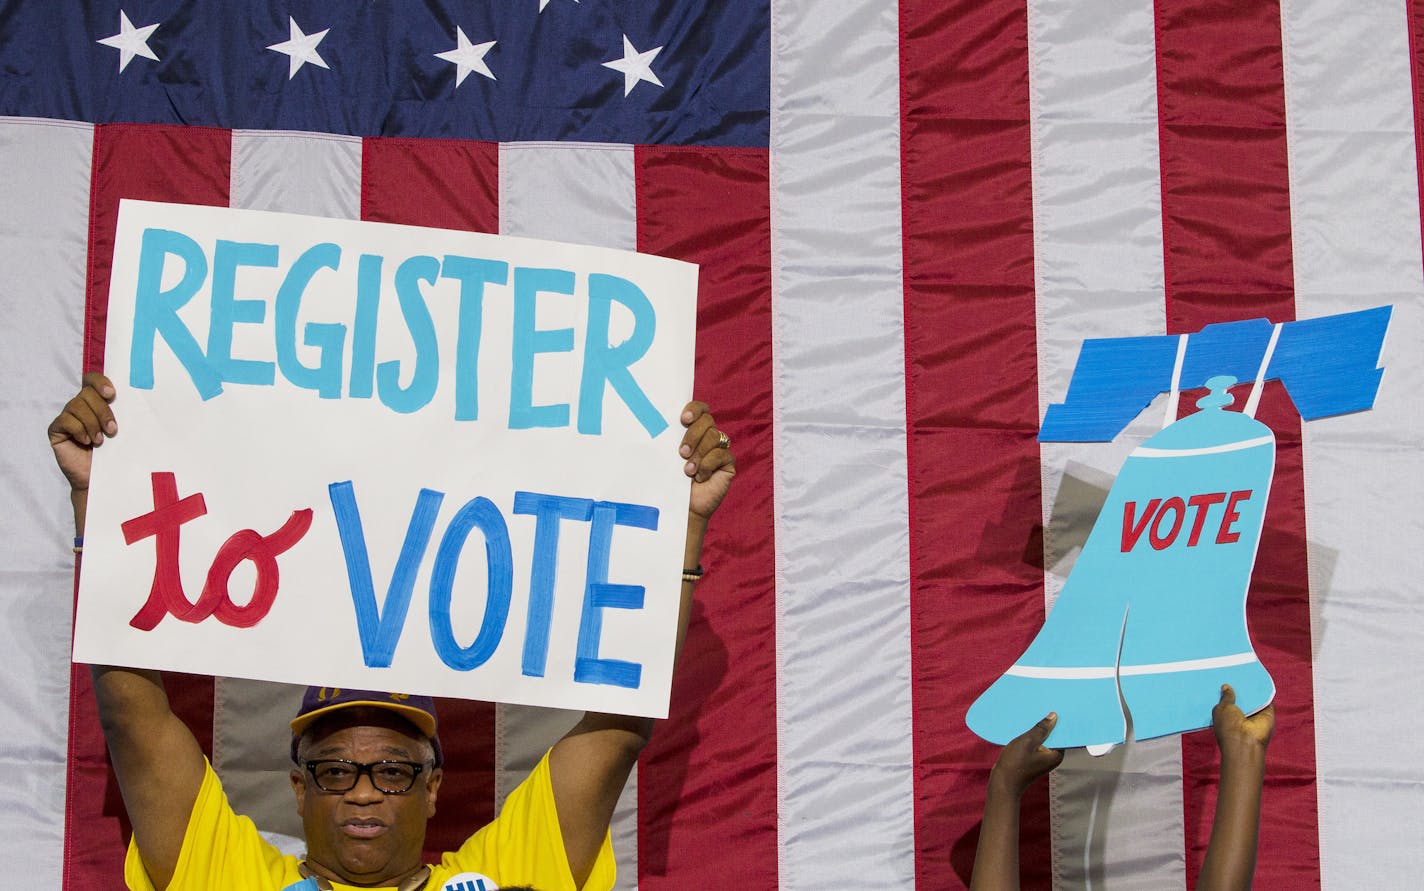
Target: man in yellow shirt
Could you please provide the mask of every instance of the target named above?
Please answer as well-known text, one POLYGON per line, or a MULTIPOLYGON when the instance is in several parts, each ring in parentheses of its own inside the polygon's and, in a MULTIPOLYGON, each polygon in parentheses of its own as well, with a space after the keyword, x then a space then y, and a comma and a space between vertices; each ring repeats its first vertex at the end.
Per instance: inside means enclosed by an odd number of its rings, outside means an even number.
MULTIPOLYGON (((104 734, 134 833, 124 872, 130 888, 253 891, 364 888, 434 891, 486 891, 518 884, 548 891, 611 889, 615 877, 608 830, 616 800, 653 728, 651 719, 589 713, 555 745, 525 782, 511 794, 498 818, 432 866, 420 862, 427 822, 435 812, 442 772, 435 713, 429 700, 360 691, 310 691, 292 725, 294 762, 290 777, 308 845, 304 862, 283 855, 260 838, 251 821, 234 813, 195 737, 171 709, 158 672, 94 665, 93 683, 104 734)), ((708 520, 724 498, 736 470, 729 439, 717 429, 706 405, 693 401, 681 415, 686 432, 678 449, 691 482, 678 644, 681 648, 708 520)), ((47 430, 58 463, 71 485, 77 537, 83 534, 92 449, 119 432, 110 404, 116 392, 106 377, 92 372, 47 430)))

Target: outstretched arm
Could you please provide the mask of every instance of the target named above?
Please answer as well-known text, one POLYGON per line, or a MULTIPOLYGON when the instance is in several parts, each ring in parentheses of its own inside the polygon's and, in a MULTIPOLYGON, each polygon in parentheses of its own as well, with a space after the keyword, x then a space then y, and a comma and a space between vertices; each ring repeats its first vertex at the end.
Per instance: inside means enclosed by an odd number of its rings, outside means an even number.
POLYGON ((1248 718, 1235 703, 1234 690, 1228 685, 1223 685, 1219 703, 1213 710, 1213 729, 1221 756, 1221 771, 1217 803, 1211 835, 1197 886, 1198 891, 1236 891, 1250 888, 1253 879, 1258 842, 1262 790, 1265 767, 1265 752, 1274 729, 1274 708, 1272 704, 1248 718))
MULTIPOLYGON (((641 751, 652 734, 652 719, 590 712, 552 748, 549 758, 552 787, 567 855, 575 882, 581 887, 593 869, 620 794, 641 751)), ((680 418, 686 430, 678 450, 691 483, 683 568, 691 570, 700 566, 701 550, 709 519, 725 497, 735 473, 735 461, 704 402, 689 402, 680 418)), ((681 584, 681 599, 675 652, 681 652, 691 607, 694 583, 684 578, 681 584)))
POLYGON ((1057 721, 1057 713, 1050 713, 1035 725, 1005 746, 991 771, 984 813, 971 882, 971 891, 1016 891, 1019 887, 1019 836, 1020 800, 1023 793, 1035 780, 1056 768, 1063 760, 1063 752, 1042 746, 1057 721))
MULTIPOLYGON (((176 866, 189 817, 204 774, 204 755, 190 730, 172 713, 160 675, 154 671, 93 665, 91 671, 100 720, 140 854, 155 887, 167 887, 176 866)), ((50 424, 47 432, 57 462, 70 484, 77 537, 84 534, 92 451, 119 431, 110 405, 116 393, 108 378, 93 372, 84 377, 83 386, 50 424)))

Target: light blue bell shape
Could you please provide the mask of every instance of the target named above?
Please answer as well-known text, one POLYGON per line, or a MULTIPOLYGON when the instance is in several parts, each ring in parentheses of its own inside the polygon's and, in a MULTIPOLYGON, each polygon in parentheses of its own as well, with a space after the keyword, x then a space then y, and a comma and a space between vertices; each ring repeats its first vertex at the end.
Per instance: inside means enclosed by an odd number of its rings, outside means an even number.
POLYGON ((1208 726, 1223 683, 1234 686, 1238 704, 1248 715, 1265 707, 1274 696, 1274 683, 1256 655, 1247 632, 1245 604, 1274 469, 1275 439, 1269 427, 1242 413, 1226 411, 1234 378, 1221 376, 1207 380, 1212 392, 1197 402, 1199 411, 1167 426, 1130 454, 1051 613, 1029 648, 969 709, 965 722, 979 737, 1005 745, 1052 710, 1060 717, 1045 745, 1058 748, 1086 746, 1100 751, 1126 740, 1125 702, 1132 715, 1135 739, 1146 739, 1208 726))

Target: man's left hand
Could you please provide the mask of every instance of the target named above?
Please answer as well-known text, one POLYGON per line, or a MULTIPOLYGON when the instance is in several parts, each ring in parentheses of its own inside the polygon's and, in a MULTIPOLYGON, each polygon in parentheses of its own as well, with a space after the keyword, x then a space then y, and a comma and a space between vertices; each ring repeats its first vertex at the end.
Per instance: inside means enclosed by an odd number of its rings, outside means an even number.
POLYGON ((697 400, 687 404, 681 416, 681 422, 686 429, 680 448, 680 454, 685 459, 684 472, 692 480, 689 508, 691 514, 707 521, 716 510, 729 490, 735 471, 735 458, 730 451, 730 438, 718 428, 706 404, 697 400))

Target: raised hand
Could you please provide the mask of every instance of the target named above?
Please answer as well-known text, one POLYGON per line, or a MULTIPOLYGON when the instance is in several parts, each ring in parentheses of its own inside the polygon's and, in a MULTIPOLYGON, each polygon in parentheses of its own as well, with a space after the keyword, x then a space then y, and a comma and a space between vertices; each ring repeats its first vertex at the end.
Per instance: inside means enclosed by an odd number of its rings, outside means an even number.
POLYGON ((118 429, 110 404, 115 396, 115 390, 108 378, 96 371, 84 375, 81 388, 75 396, 69 400, 49 426, 47 432, 57 463, 74 490, 81 491, 88 489, 92 449, 102 444, 105 437, 117 435, 118 429))
POLYGON ((1063 751, 1044 747, 1043 744, 1057 722, 1057 714, 1051 712, 1031 728, 1004 746, 991 772, 990 783, 1018 797, 1037 779, 1056 768, 1064 758, 1063 751))
POLYGON ((1222 685, 1219 703, 1213 708, 1212 725, 1219 749, 1224 758, 1242 755, 1252 755, 1264 752, 1272 737, 1274 726, 1274 704, 1269 705, 1248 718, 1237 705, 1234 691, 1230 685, 1222 685))
POLYGON ((46 430, 57 464, 71 486, 71 500, 74 513, 76 535, 83 535, 93 449, 101 445, 106 436, 116 436, 118 429, 110 404, 115 399, 115 389, 107 377, 96 371, 84 375, 80 391, 69 400, 46 430))
POLYGON ((687 404, 681 415, 681 421, 686 429, 679 452, 685 461, 684 473, 692 479, 689 509, 691 513, 705 520, 718 508, 730 487, 735 471, 735 459, 730 450, 730 438, 717 428, 714 419, 705 403, 694 401, 687 404))

